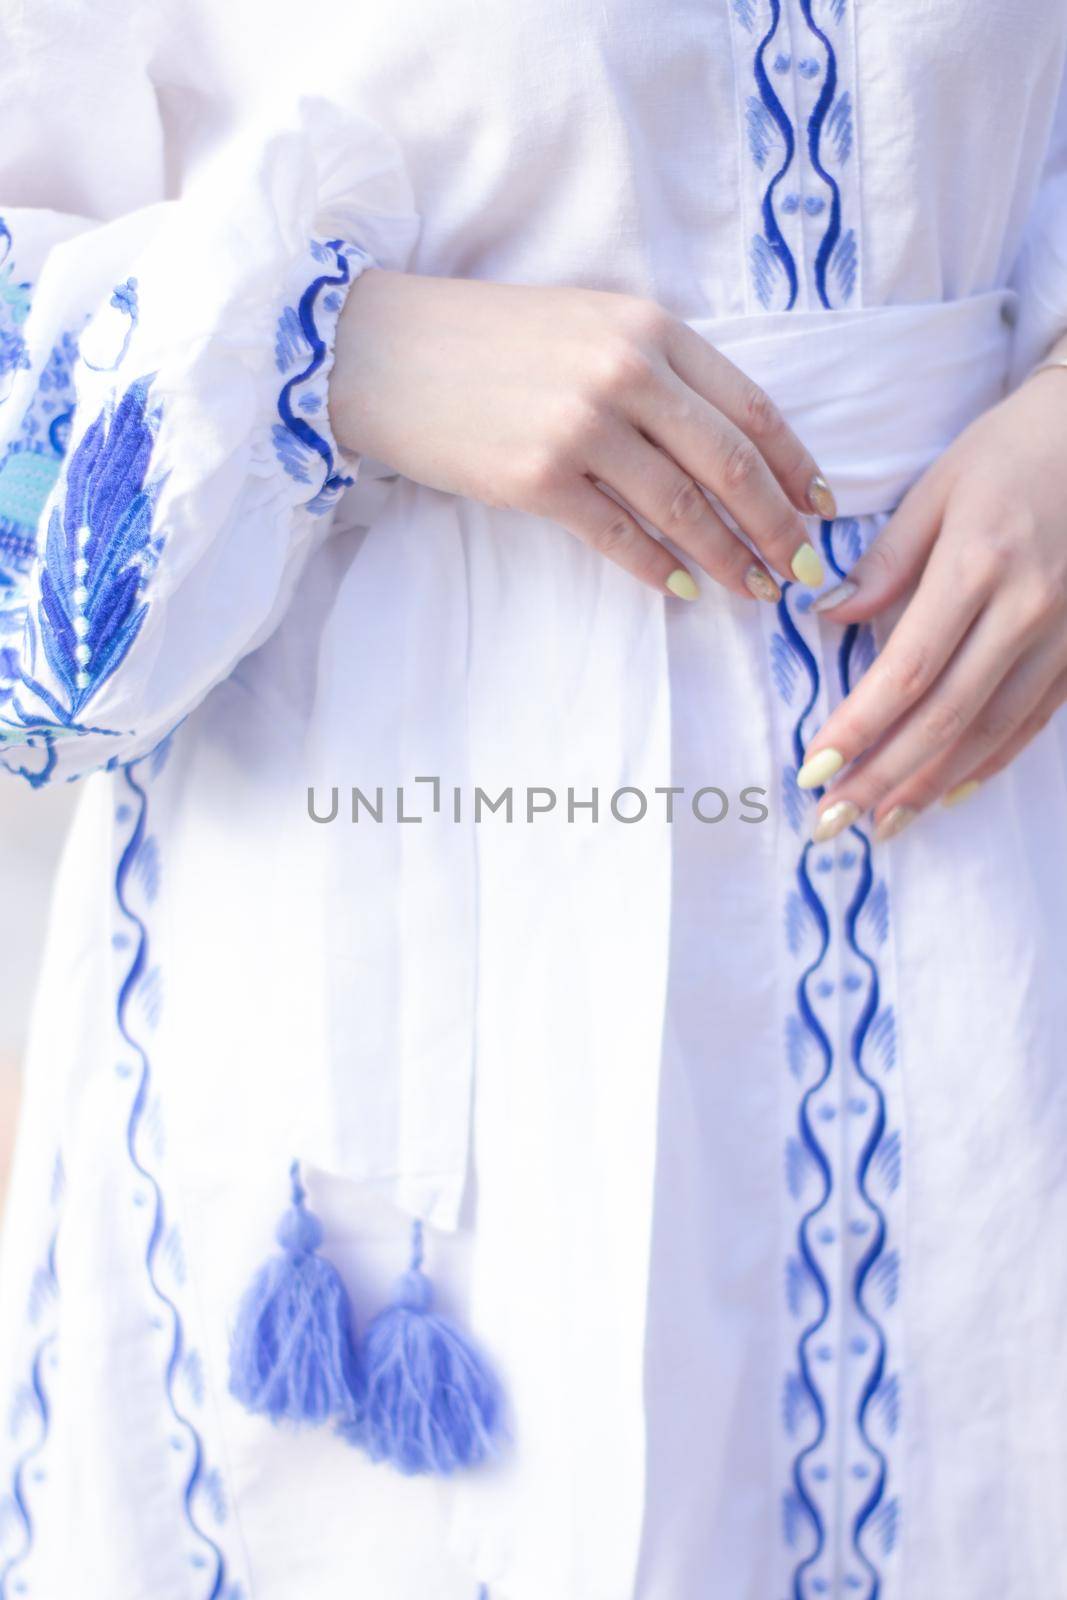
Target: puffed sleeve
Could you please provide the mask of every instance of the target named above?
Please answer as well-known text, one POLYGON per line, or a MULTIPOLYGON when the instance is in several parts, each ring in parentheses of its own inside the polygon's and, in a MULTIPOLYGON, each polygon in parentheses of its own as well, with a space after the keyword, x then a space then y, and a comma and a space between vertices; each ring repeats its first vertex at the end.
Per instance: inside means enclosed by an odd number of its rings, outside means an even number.
POLYGON ((1012 279, 1019 296, 1012 360, 1013 381, 1019 382, 1060 336, 1067 332, 1067 76, 1060 89, 1047 150, 1012 279))
POLYGON ((348 289, 368 264, 405 267, 418 229, 400 153, 381 128, 318 101, 301 101, 288 124, 247 120, 204 155, 178 195, 103 222, 0 203, 0 765, 37 784, 128 761, 148 752, 277 625, 300 571, 359 463, 341 458, 327 419, 327 391, 335 326, 348 289))

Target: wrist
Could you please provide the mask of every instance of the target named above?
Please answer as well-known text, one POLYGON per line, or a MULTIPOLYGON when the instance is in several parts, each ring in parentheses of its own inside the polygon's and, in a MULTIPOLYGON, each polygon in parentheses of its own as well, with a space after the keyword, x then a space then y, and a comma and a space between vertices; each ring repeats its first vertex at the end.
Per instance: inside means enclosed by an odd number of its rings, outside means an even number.
POLYGON ((337 322, 327 401, 331 431, 343 454, 354 456, 360 455, 360 424, 365 412, 366 397, 369 391, 368 372, 369 332, 378 313, 374 310, 382 284, 378 281, 400 275, 375 267, 366 267, 349 289, 337 322))
POLYGON ((1067 375, 1067 335, 1052 345, 1026 375, 1025 382, 1041 373, 1049 371, 1058 371, 1067 375))

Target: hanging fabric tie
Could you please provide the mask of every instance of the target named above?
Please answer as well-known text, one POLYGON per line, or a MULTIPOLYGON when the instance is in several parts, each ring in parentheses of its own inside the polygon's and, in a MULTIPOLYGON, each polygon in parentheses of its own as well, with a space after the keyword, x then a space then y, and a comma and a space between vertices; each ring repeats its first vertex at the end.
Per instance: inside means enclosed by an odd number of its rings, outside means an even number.
POLYGON ((230 1349, 230 1393, 249 1410, 279 1420, 316 1424, 335 1418, 354 1425, 360 1416, 364 1392, 348 1295, 335 1267, 316 1252, 324 1237, 320 1221, 307 1209, 297 1161, 291 1166, 292 1205, 279 1222, 276 1237, 284 1253, 269 1260, 261 1269, 242 1300, 230 1349))
POLYGON ((392 1305, 378 1314, 368 1327, 362 1348, 367 1393, 360 1423, 340 1426, 345 1437, 364 1448, 375 1461, 388 1461, 407 1474, 448 1474, 457 1469, 476 1466, 495 1453, 503 1435, 503 1406, 500 1386, 482 1356, 454 1324, 431 1309, 433 1293, 430 1281, 422 1271, 423 1253, 422 1223, 414 1223, 411 1267, 398 1284, 392 1305))

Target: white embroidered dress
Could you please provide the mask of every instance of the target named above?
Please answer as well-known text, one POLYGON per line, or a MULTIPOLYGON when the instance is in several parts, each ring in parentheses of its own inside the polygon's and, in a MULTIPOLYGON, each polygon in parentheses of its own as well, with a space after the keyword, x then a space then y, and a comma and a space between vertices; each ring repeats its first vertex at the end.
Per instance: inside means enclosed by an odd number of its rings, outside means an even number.
POLYGON ((582 284, 650 296, 721 344, 783 404, 838 491, 841 517, 811 529, 833 568, 845 570, 923 467, 1067 327, 1067 17, 1062 6, 821 0, 455 0, 123 8, 0 4, 0 762, 17 782, 85 781, 55 900, 2 1258, 0 1600, 342 1600, 697 1600, 1055 1599, 1067 1592, 1067 1320, 1064 1038, 1067 1033, 1067 771, 1061 718, 967 807, 873 850, 863 824, 825 848, 807 844, 811 802, 793 783, 798 751, 872 655, 870 634, 815 619, 793 587, 776 609, 743 603, 708 584, 693 607, 662 601, 549 523, 450 497, 339 457, 325 418, 331 335, 346 287, 365 264, 508 281, 582 284), (243 1412, 227 1391, 227 1347, 239 1294, 271 1245, 295 1157, 362 1327, 405 1264, 411 1219, 423 1219, 439 1297, 489 1351, 508 1393, 512 1441, 496 1464, 442 1481, 401 1477, 323 1429, 289 1433, 243 1412), (384 796, 382 821, 349 821, 351 786, 384 796), (722 821, 699 820, 689 800, 702 787, 727 799, 722 821), (517 808, 473 818, 476 786, 517 808), (559 804, 526 820, 527 791, 547 788, 559 804), (765 821, 739 796, 763 788, 765 821), (686 790, 669 825, 664 788, 686 790))

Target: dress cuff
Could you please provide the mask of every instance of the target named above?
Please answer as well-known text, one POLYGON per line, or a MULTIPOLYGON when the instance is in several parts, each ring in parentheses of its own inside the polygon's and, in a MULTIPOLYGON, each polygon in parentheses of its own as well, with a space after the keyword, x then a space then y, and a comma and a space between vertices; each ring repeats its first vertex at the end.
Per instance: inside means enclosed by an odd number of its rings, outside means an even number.
POLYGON ((294 270, 292 288, 277 322, 275 341, 275 366, 282 380, 276 396, 277 417, 271 428, 273 455, 300 490, 298 502, 317 516, 331 510, 346 488, 354 482, 359 459, 339 448, 329 425, 328 390, 338 318, 351 285, 374 260, 363 248, 338 239, 312 239, 305 256, 294 270))

